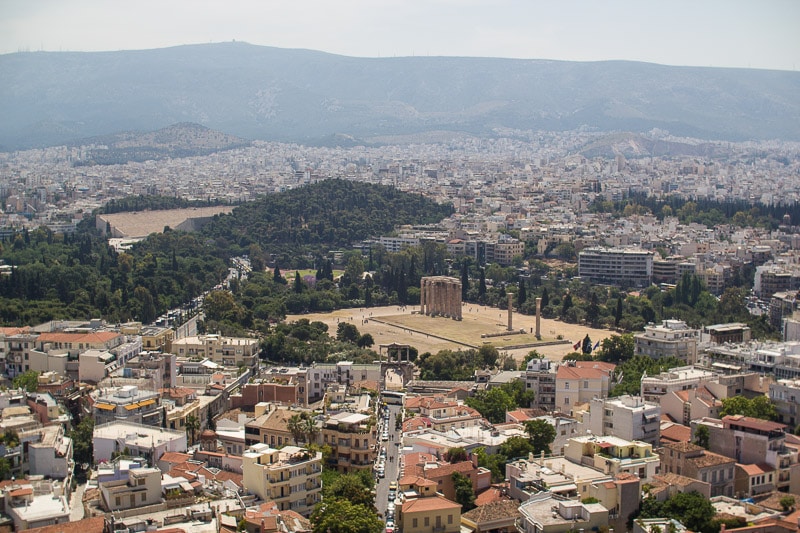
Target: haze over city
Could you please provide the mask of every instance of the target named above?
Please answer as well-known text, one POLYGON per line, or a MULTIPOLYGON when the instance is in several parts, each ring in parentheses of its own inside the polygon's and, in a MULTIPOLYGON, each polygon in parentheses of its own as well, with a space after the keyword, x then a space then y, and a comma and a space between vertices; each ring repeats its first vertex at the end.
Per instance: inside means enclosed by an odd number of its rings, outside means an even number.
POLYGON ((48 1, 5 0, 0 8, 0 53, 23 51, 104 51, 157 48, 180 45, 238 40, 260 45, 311 49, 356 57, 435 56, 466 56, 544 59, 577 61, 630 60, 676 65, 795 70, 800 62, 800 38, 795 27, 800 15, 800 3, 791 0, 747 1, 704 1, 638 2, 633 0, 550 2, 518 0, 442 0, 428 1, 304 0, 292 2, 263 2, 252 0, 198 3, 190 0, 126 2, 104 2, 100 0, 48 1))

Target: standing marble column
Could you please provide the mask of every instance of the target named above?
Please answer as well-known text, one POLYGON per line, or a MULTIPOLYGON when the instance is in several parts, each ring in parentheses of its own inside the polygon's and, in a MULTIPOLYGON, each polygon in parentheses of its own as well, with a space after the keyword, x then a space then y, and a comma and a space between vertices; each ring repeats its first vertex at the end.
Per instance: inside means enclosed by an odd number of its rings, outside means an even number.
POLYGON ((508 323, 507 328, 509 332, 513 330, 512 318, 513 308, 513 293, 509 292, 507 294, 507 321, 508 323))
POLYGON ((536 321, 535 326, 536 335, 537 339, 541 337, 541 330, 540 332, 541 324, 541 308, 542 298, 538 297, 535 301, 536 305, 536 321))

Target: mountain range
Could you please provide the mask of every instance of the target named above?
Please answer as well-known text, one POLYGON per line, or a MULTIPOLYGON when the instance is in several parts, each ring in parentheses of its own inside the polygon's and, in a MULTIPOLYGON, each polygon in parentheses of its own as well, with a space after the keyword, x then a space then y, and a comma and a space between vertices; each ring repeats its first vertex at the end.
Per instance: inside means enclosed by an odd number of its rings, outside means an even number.
POLYGON ((128 131, 152 131, 175 123, 192 122, 242 138, 311 143, 334 143, 444 132, 456 132, 488 136, 507 130, 574 130, 646 132, 656 128, 681 136, 725 140, 773 139, 800 140, 800 72, 671 66, 625 61, 588 62, 456 57, 354 58, 307 50, 273 48, 233 42, 136 51, 96 52, 29 52, 0 55, 0 149, 6 150, 66 143, 89 137, 128 131))

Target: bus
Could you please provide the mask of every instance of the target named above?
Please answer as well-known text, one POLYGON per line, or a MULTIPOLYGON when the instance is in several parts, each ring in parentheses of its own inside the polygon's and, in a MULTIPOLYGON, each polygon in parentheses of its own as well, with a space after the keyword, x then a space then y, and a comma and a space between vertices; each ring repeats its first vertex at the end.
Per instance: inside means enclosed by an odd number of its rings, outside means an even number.
POLYGON ((405 393, 398 391, 394 391, 384 390, 381 394, 381 398, 384 403, 388 405, 403 405, 405 396, 405 393))

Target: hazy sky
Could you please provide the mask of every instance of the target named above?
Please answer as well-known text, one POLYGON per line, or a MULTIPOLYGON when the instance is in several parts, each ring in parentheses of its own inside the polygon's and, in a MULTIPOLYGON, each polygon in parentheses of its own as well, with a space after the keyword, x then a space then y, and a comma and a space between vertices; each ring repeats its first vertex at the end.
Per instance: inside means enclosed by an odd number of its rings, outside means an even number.
POLYGON ((352 56, 379 57, 419 55, 472 56, 584 60, 630 59, 674 65, 725 66, 795 70, 800 67, 800 0, 321 0, 0 0, 0 53, 42 50, 88 51, 157 48, 176 45, 236 40, 287 48, 305 48, 352 56))

